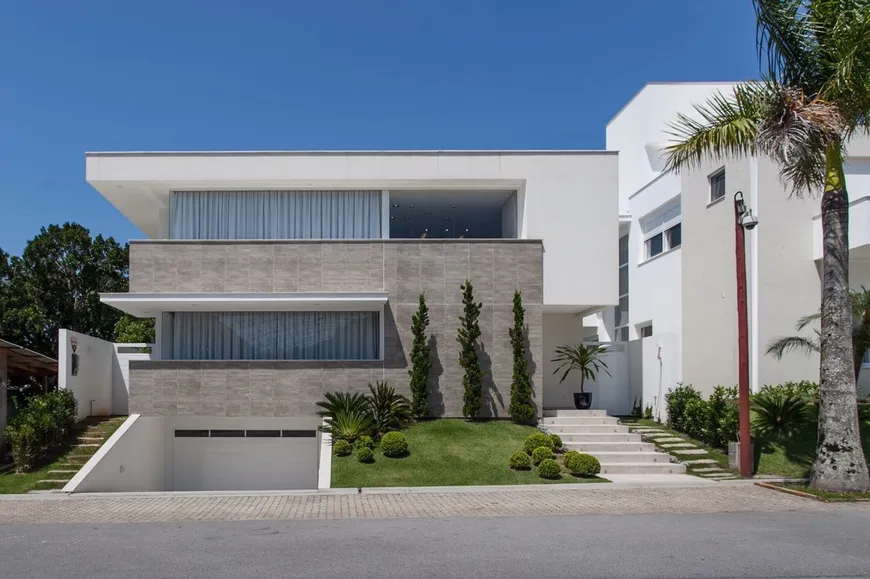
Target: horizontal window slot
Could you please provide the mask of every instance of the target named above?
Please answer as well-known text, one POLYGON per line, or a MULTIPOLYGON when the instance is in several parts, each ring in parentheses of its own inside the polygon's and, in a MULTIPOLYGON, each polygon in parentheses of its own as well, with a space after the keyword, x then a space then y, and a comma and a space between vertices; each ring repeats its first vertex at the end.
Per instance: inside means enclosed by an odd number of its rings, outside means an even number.
POLYGON ((316 430, 282 430, 282 437, 289 438, 316 438, 316 430))
POLYGON ((217 430, 211 430, 211 437, 216 438, 220 437, 223 438, 241 438, 245 437, 245 430, 225 429, 219 429, 217 430))
POLYGON ((209 430, 175 430, 174 433, 175 437, 180 438, 198 438, 209 437, 209 430))
POLYGON ((245 435, 249 438, 272 438, 281 436, 281 430, 247 430, 245 435))

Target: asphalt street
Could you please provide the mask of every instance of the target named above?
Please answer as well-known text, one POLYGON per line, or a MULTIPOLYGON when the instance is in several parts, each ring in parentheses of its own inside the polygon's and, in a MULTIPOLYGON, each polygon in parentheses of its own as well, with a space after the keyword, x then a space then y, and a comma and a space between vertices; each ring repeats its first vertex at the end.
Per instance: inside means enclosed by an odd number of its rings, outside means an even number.
POLYGON ((867 541, 870 511, 737 513, 710 515, 651 515, 386 519, 309 521, 78 525, 0 525, 0 577, 15 577, 112 579, 123 578, 269 578, 273 577, 326 578, 397 578, 420 577, 480 578, 617 577, 621 578, 736 577, 870 577, 870 548, 867 541))

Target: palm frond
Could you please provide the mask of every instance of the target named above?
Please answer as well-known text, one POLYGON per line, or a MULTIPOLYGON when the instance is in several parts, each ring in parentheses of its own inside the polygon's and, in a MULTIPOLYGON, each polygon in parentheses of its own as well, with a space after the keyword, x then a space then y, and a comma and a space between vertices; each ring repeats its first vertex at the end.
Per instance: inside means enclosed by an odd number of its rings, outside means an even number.
POLYGON ((676 122, 670 124, 667 131, 675 141, 665 149, 666 161, 665 171, 677 171, 699 167, 708 158, 729 156, 736 157, 754 154, 756 149, 756 139, 759 126, 763 119, 765 95, 770 89, 763 83, 750 82, 736 86, 730 95, 716 93, 703 104, 695 104, 695 115, 678 114, 676 122))
POLYGON ((825 150, 830 143, 839 143, 846 130, 846 123, 835 105, 817 98, 811 100, 801 89, 769 82, 763 110, 763 119, 759 124, 756 142, 758 150, 776 162, 780 169, 780 179, 792 187, 794 193, 799 196, 805 193, 810 193, 823 186, 825 174, 825 150))
POLYGON ((563 383, 572 370, 578 370, 585 380, 594 380, 598 373, 603 372, 610 376, 609 370, 606 361, 602 359, 607 353, 607 349, 599 345, 593 345, 580 344, 575 346, 563 345, 556 348, 556 356, 551 361, 559 364, 553 372, 554 375, 563 372, 559 383, 563 383))
POLYGON ((810 315, 799 318, 798 322, 796 323, 795 328, 797 331, 801 331, 821 318, 821 313, 816 313, 810 315))
POLYGON ((781 359, 784 355, 793 351, 799 351, 807 354, 818 353, 820 349, 819 343, 811 339, 797 336, 776 337, 768 346, 766 354, 773 356, 777 359, 781 359))
POLYGON ((757 41, 760 64, 763 68, 766 60, 766 76, 779 83, 811 92, 819 85, 821 74, 815 29, 805 0, 754 0, 757 25, 757 41))
POLYGON ((782 392, 761 392, 753 396, 751 403, 754 414, 752 425, 756 436, 769 439, 777 439, 786 438, 798 432, 810 419, 810 411, 805 398, 795 394, 786 394, 782 392))

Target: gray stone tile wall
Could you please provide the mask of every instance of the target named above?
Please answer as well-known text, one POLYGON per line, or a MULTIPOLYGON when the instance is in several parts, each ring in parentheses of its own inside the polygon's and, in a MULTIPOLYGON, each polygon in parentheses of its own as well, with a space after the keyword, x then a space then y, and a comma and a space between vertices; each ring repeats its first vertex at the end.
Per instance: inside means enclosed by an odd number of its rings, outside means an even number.
POLYGON ((385 314, 384 361, 375 362, 303 362, 131 361, 131 412, 165 415, 184 414, 219 416, 308 416, 316 411, 314 404, 328 390, 364 391, 369 381, 386 380, 408 395, 408 356, 411 345, 411 317, 416 310, 419 293, 425 291, 429 311, 433 363, 430 382, 430 407, 435 416, 461 416, 463 388, 456 336, 462 311, 460 286, 466 278, 473 281, 476 299, 483 304, 481 316, 481 362, 486 371, 484 416, 507 417, 512 373, 512 361, 508 330, 513 321, 512 300, 515 288, 523 293, 528 329, 529 360, 539 410, 542 402, 542 243, 529 240, 367 240, 363 241, 261 242, 131 242, 130 292, 223 292, 386 291, 389 299, 385 314))

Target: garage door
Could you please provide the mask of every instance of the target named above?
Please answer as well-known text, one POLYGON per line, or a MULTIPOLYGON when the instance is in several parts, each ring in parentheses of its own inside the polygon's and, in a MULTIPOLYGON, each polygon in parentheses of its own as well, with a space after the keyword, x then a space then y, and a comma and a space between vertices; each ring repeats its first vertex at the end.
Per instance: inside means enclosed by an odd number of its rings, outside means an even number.
POLYGON ((175 430, 173 444, 173 489, 178 491, 201 490, 283 490, 316 489, 318 481, 317 455, 318 451, 316 431, 312 430, 175 430))

